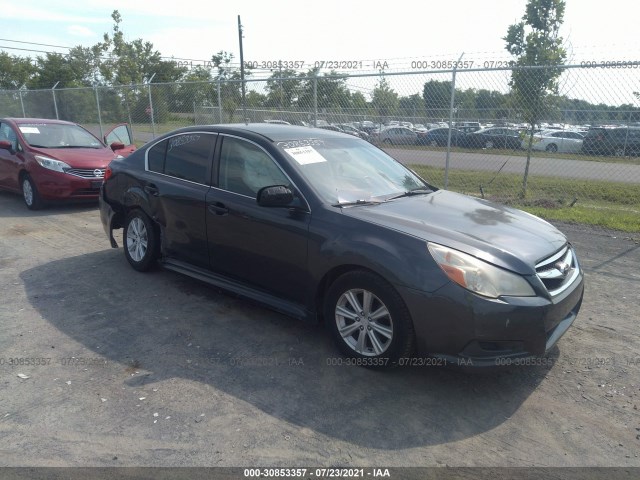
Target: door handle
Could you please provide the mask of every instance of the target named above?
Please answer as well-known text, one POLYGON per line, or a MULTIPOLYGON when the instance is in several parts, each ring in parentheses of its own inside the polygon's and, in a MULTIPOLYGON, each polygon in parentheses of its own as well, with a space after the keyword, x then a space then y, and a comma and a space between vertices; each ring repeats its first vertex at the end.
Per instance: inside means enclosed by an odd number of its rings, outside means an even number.
POLYGON ((218 215, 227 215, 229 211, 229 210, 224 204, 220 202, 215 202, 217 203, 211 204, 208 206, 208 210, 212 213, 218 215))
POLYGON ((143 190, 147 193, 154 196, 158 196, 159 195, 159 191, 157 187, 153 184, 149 184, 144 186, 143 190))

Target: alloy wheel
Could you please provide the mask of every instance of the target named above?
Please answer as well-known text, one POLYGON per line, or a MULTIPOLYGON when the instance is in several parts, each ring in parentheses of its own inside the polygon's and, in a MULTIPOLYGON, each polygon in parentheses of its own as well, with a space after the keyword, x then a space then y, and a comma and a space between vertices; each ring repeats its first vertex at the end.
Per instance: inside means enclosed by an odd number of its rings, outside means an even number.
POLYGON ((375 295, 370 291, 363 289, 350 289, 342 294, 339 298, 335 310, 335 320, 338 331, 344 341, 352 351, 365 356, 378 356, 384 353, 389 347, 393 339, 393 322, 387 306, 375 295))
POLYGON ((127 230, 127 249, 131 258, 136 262, 140 262, 144 259, 147 252, 148 242, 148 233, 145 225, 142 219, 138 217, 134 217, 129 223, 127 230))
POLYGON ((23 180, 22 187, 25 204, 26 203, 28 207, 33 205, 34 194, 33 189, 31 183, 27 177, 23 180))

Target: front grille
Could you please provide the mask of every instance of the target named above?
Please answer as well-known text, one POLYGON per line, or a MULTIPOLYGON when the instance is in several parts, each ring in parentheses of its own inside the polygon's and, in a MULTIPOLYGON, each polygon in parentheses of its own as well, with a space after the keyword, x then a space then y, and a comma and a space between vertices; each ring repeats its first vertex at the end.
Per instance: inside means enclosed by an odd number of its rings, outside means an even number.
POLYGON ((103 178, 105 173, 105 169, 82 169, 73 168, 65 170, 65 173, 76 176, 84 178, 94 179, 99 178, 103 178))
POLYGON ((568 288, 579 275, 579 266, 573 250, 568 244, 558 252, 537 264, 536 267, 536 273, 547 289, 550 295, 554 296, 558 295, 568 288))

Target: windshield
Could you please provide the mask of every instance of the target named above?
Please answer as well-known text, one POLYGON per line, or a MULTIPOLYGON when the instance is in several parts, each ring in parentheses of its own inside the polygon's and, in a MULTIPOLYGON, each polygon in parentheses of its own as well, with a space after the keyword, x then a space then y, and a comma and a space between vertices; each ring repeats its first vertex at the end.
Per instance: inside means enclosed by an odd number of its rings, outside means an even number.
POLYGON ((431 189, 421 179, 381 150, 364 141, 355 139, 310 139, 278 142, 278 147, 294 160, 296 166, 325 202, 332 204, 342 204, 360 202, 382 201, 400 194, 421 189, 431 189))
POLYGON ((76 125, 59 124, 37 123, 31 124, 19 124, 18 127, 28 144, 33 147, 46 148, 105 148, 100 141, 84 129, 76 125))

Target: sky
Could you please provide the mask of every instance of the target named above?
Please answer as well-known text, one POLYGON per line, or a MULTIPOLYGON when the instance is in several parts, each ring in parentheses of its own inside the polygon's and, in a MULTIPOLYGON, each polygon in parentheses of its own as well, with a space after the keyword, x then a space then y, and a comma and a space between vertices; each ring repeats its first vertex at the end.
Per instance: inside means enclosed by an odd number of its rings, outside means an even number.
MULTIPOLYGON (((476 67, 511 59, 503 46, 508 26, 520 20, 525 10, 526 0, 481 0, 423 1, 324 0, 313 2, 285 0, 236 0, 232 2, 202 2, 190 0, 155 0, 153 4, 132 0, 21 0, 0 0, 0 49, 11 54, 35 57, 44 54, 14 48, 64 52, 68 49, 32 44, 37 43, 67 47, 79 45, 90 46, 101 40, 104 33, 112 31, 111 13, 117 8, 123 19, 121 26, 128 40, 140 38, 151 42, 163 56, 183 59, 189 65, 203 64, 220 50, 232 52, 239 63, 238 14, 242 20, 244 60, 260 63, 272 61, 303 62, 305 71, 319 62, 348 61, 360 71, 377 71, 385 61, 387 71, 415 70, 416 62, 455 61, 461 54, 476 67)), ((568 63, 578 64, 584 61, 640 60, 640 43, 637 36, 637 22, 640 6, 633 0, 567 0, 565 20, 560 32, 568 52, 568 63)))
MULTIPOLYGON (((244 33, 243 46, 245 60, 261 62, 275 60, 315 62, 324 60, 387 61, 391 69, 411 68, 411 60, 455 60, 465 51, 465 58, 482 60, 507 59, 503 38, 509 25, 519 20, 524 12, 526 0, 458 0, 439 2, 404 0, 400 2, 347 0, 323 0, 319 2, 280 0, 236 0, 232 2, 212 2, 155 0, 151 9, 149 3, 129 0, 57 0, 53 1, 21 0, 0 0, 1 46, 65 52, 65 49, 15 43, 8 40, 66 46, 93 45, 112 29, 111 12, 117 8, 123 17, 121 28, 129 40, 140 38, 150 41, 164 56, 200 60, 207 60, 219 50, 231 51, 239 59, 237 16, 241 16, 244 33)), ((565 20, 561 33, 569 49, 570 58, 580 61, 588 60, 633 59, 640 50, 637 38, 637 21, 640 8, 634 0, 567 0, 565 20)), ((2 48, 9 53, 35 56, 40 53, 2 48)))

